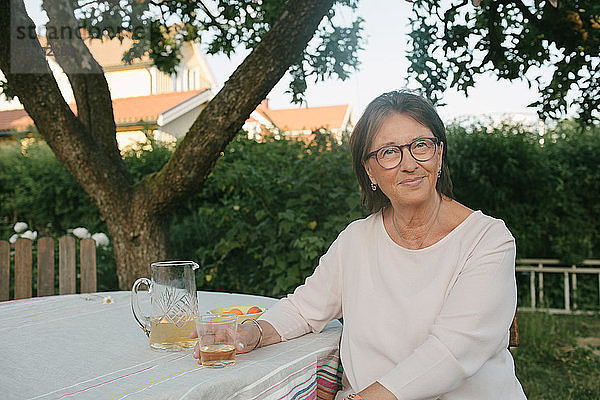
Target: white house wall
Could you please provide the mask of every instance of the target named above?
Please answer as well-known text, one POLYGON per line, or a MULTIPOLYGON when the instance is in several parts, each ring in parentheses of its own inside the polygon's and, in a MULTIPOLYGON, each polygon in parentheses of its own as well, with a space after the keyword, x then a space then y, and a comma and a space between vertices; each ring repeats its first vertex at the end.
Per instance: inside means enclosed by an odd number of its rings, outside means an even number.
POLYGON ((133 69, 129 70, 112 71, 105 73, 112 99, 128 97, 146 96, 152 94, 151 75, 149 69, 133 69))

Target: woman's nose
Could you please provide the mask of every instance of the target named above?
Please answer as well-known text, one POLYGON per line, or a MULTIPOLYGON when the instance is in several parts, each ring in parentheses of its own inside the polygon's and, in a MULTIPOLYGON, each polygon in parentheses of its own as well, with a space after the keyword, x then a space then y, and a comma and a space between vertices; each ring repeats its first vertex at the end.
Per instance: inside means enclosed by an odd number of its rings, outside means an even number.
POLYGON ((413 171, 417 168, 418 164, 417 162, 410 153, 408 149, 409 148, 403 148, 401 149, 402 155, 401 160, 399 165, 400 169, 404 171, 408 171, 412 172, 413 171))

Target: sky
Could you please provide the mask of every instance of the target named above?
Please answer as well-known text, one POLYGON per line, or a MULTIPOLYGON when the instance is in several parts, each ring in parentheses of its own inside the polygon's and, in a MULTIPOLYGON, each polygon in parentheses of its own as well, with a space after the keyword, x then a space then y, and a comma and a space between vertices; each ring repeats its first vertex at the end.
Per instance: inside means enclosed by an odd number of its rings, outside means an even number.
MULTIPOLYGON (((365 19, 363 37, 366 39, 363 50, 359 52, 360 67, 347 81, 332 80, 316 83, 309 81, 306 107, 350 104, 356 120, 367 104, 377 96, 387 91, 404 88, 406 84, 405 79, 409 63, 406 57, 408 47, 409 33, 408 19, 411 11, 411 3, 401 0, 360 0, 357 14, 365 19)), ((523 114, 534 115, 536 110, 525 107, 537 98, 537 91, 529 88, 526 82, 500 80, 491 75, 479 77, 467 96, 450 89, 444 94, 443 101, 447 106, 439 107, 438 111, 445 121, 466 116, 497 116, 505 114, 523 114)), ((247 54, 233 54, 231 60, 222 55, 206 57, 220 88, 247 54)), ((285 93, 288 81, 285 76, 273 89, 268 96, 270 108, 294 108, 299 106, 290 103, 291 97, 285 93)), ((36 24, 44 23, 47 19, 41 10, 41 0, 25 0, 27 10, 36 24)))

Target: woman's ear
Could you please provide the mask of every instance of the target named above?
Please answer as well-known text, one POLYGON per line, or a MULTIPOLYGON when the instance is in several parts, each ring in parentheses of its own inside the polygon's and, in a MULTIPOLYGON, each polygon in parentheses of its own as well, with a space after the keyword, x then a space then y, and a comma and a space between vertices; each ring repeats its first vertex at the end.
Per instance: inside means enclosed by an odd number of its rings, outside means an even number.
POLYGON ((373 175, 372 172, 371 166, 369 160, 363 162, 363 167, 365 170, 371 183, 373 184, 377 184, 376 180, 373 175))
POLYGON ((439 169, 441 170, 443 162, 443 153, 444 143, 442 142, 440 142, 437 152, 437 157, 439 165, 439 169))

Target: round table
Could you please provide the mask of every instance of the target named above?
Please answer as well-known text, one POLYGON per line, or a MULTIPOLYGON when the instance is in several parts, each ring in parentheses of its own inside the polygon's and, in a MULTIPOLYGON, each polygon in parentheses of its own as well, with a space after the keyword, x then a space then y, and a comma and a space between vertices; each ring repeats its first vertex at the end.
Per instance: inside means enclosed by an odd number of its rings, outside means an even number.
MULTIPOLYGON (((0 342, 3 348, 1 360, 0 389, 3 399, 92 399, 96 400, 131 399, 296 399, 333 398, 341 379, 338 348, 341 334, 341 323, 333 320, 320 334, 309 334, 293 340, 272 345, 237 356, 235 365, 220 369, 206 368, 198 364, 191 351, 167 352, 150 349, 147 338, 132 316, 129 291, 31 298, 0 303, 0 342)), ((277 300, 271 298, 240 294, 199 291, 198 295, 199 311, 204 312, 217 307, 248 305, 268 307, 277 300)))

